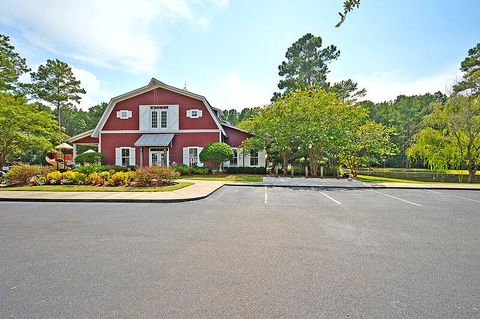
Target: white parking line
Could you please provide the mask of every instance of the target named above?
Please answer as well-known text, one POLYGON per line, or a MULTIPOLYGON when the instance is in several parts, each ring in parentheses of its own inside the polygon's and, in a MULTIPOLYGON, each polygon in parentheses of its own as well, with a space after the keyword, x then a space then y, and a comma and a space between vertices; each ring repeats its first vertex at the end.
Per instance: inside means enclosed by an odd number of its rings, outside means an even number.
POLYGON ((321 191, 320 192, 320 193, 337 204, 340 205, 341 205, 341 203, 325 193, 321 191))
POLYGON ((268 202, 267 187, 264 187, 264 203, 268 203, 268 202))
POLYGON ((480 203, 480 201, 478 200, 473 199, 464 197, 462 196, 455 195, 443 193, 436 191, 430 190, 426 190, 433 193, 434 193, 458 198, 471 201, 480 203))
POLYGON ((381 194, 386 196, 392 198, 408 203, 416 206, 422 207, 423 205, 406 200, 392 195, 386 194, 382 192, 377 191, 373 191, 373 192, 381 194))

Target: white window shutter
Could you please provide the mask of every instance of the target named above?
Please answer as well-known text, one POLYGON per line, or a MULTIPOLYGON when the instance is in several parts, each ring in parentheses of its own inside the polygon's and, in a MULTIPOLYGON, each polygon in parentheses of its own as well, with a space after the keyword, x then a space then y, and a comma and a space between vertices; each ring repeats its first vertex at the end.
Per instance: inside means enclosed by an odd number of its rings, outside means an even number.
MULTIPOLYGON (((247 152, 244 157, 245 165, 243 166, 247 167, 250 167, 250 152, 247 152)), ((243 162, 243 157, 242 160, 243 162)))
POLYGON ((129 161, 130 163, 128 164, 132 165, 136 165, 136 152, 135 148, 130 148, 129 161))
POLYGON ((200 161, 200 154, 203 149, 202 147, 198 147, 197 150, 197 155, 198 157, 197 162, 199 167, 203 167, 204 166, 203 162, 200 161))
POLYGON ((258 152, 258 166, 261 167, 265 167, 266 151, 264 150, 262 150, 258 152))
POLYGON ((198 110, 198 114, 197 112, 198 116, 198 117, 202 117, 202 110, 198 110))
POLYGON ((142 105, 143 106, 139 106, 139 129, 142 131, 147 131, 151 130, 150 115, 150 108, 151 107, 142 105))
POLYGON ((128 110, 130 111, 126 111, 128 112, 128 118, 132 118, 133 114, 132 116, 132 111, 128 110))
POLYGON ((121 118, 121 111, 117 111, 116 114, 117 118, 121 118))
POLYGON ((115 148, 115 165, 121 166, 122 165, 121 154, 121 148, 115 148))
POLYGON ((189 117, 191 117, 191 110, 187 110, 186 112, 186 116, 189 117))
POLYGON ((167 125, 168 129, 173 130, 178 130, 179 128, 179 107, 178 105, 168 106, 168 115, 167 119, 168 121, 167 125))
POLYGON ((243 167, 243 150, 241 148, 237 148, 237 166, 241 167, 242 165, 243 167))
POLYGON ((189 148, 187 147, 183 147, 183 164, 188 165, 189 165, 189 148))

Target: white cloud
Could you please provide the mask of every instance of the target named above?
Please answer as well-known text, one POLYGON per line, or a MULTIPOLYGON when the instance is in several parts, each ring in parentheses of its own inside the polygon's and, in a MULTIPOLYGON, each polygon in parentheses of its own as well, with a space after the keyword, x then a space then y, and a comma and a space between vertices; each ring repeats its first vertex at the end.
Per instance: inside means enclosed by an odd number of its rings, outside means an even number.
POLYGON ((376 102, 380 102, 394 99, 399 95, 415 95, 440 91, 448 94, 452 86, 457 80, 461 79, 462 75, 458 69, 458 65, 453 65, 435 74, 415 79, 406 79, 400 70, 380 73, 380 72, 367 75, 362 75, 352 76, 352 79, 358 83, 359 87, 368 89, 366 99, 376 102))
POLYGON ((204 94, 211 104, 216 107, 223 109, 228 109, 233 108, 240 110, 246 107, 250 107, 263 106, 269 103, 272 96, 273 89, 268 86, 257 82, 253 79, 246 81, 240 78, 236 71, 233 70, 217 79, 207 83, 203 82, 200 86, 193 85, 189 85, 188 89, 195 93, 204 94))
POLYGON ((92 73, 86 70, 72 67, 72 71, 74 75, 81 83, 81 87, 83 87, 87 93, 82 95, 82 99, 79 105, 80 109, 86 110, 91 107, 104 101, 108 101, 110 98, 107 93, 102 90, 100 84, 100 80, 92 73))
POLYGON ((16 0, 2 0, 0 4, 0 24, 19 31, 26 40, 33 44, 58 54, 64 55, 82 61, 110 67, 120 68, 133 72, 151 71, 161 54, 161 45, 166 41, 165 36, 168 28, 178 22, 185 22, 202 27, 207 26, 213 15, 228 4, 226 0, 159 0, 155 1, 141 0, 132 1, 128 0, 88 0, 78 1, 74 0, 40 1, 16 0))

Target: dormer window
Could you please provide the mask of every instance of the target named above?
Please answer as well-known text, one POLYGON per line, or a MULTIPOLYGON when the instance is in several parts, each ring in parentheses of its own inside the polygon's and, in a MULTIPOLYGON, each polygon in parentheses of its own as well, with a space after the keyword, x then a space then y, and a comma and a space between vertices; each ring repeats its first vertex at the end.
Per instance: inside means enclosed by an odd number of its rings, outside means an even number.
POLYGON ((191 110, 187 110, 186 115, 187 117, 192 118, 198 118, 202 117, 202 110, 196 109, 189 109, 191 110))
POLYGON ((122 119, 128 119, 132 117, 132 111, 126 110, 121 110, 117 111, 117 118, 122 119))

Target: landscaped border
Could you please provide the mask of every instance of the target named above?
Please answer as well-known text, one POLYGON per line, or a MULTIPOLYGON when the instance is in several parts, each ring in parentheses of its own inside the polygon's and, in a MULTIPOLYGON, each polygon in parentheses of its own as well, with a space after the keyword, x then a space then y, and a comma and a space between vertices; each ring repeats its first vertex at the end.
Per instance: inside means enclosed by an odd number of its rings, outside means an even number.
POLYGON ((178 184, 170 186, 162 187, 105 187, 82 185, 53 185, 33 186, 11 187, 0 188, 0 191, 38 191, 61 192, 166 192, 173 191, 195 184, 191 182, 178 182, 178 184))

